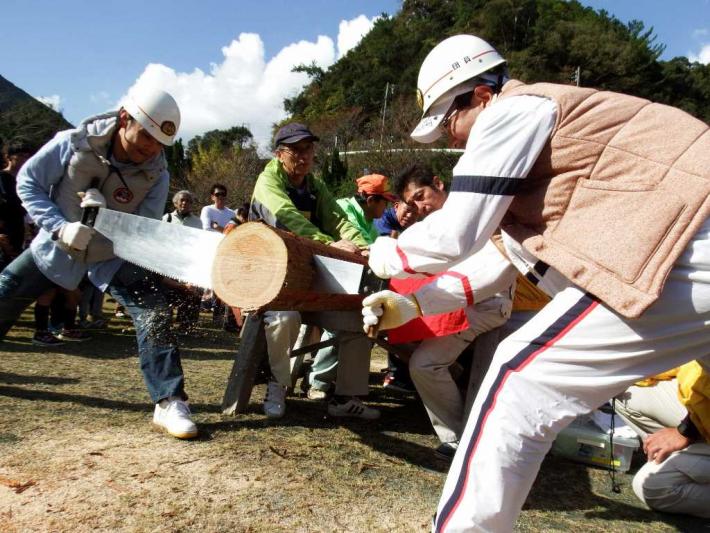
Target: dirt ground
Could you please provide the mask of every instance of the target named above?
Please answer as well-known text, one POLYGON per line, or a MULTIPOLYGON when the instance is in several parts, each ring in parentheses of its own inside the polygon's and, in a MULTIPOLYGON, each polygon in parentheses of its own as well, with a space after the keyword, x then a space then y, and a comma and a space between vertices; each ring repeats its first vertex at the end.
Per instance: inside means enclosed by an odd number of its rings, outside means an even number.
MULTIPOLYGON (((431 454, 437 442, 424 411, 415 397, 388 392, 380 386, 385 354, 376 350, 372 365, 370 401, 383 412, 379 421, 337 421, 327 416, 325 403, 291 396, 285 419, 268 421, 259 409, 265 386, 256 387, 248 413, 224 417, 219 408, 238 339, 204 321, 200 338, 183 339, 182 353, 188 393, 202 435, 195 441, 178 441, 151 428, 152 409, 140 375, 133 334, 127 319, 113 320, 108 330, 94 331, 92 341, 49 349, 32 346, 29 313, 0 345, 0 532, 169 531, 363 531, 428 531, 448 466, 431 454)), ((636 500, 630 488, 631 475, 621 474, 622 494, 612 494, 607 472, 548 457, 517 525, 518 531, 710 531, 710 527, 700 521, 651 512, 636 500)))

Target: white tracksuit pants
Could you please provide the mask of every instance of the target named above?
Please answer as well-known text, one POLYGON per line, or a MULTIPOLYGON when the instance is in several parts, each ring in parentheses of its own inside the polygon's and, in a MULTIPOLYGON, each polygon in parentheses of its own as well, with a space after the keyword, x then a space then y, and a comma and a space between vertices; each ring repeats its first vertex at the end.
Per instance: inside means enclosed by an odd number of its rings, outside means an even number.
POLYGON ((558 432, 580 414, 589 412, 642 378, 673 368, 695 358, 710 366, 710 221, 705 222, 671 272, 660 298, 638 319, 625 319, 576 287, 565 288, 539 313, 500 344, 474 403, 459 446, 446 480, 434 524, 435 531, 489 531, 498 533, 511 531, 543 460, 558 432))

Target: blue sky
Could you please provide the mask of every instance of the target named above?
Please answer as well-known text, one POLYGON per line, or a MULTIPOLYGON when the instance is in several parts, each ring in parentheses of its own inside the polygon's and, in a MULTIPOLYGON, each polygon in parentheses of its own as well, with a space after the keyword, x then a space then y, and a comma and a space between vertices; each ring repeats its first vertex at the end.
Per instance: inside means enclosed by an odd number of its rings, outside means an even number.
POLYGON ((696 60, 700 59, 700 53, 705 45, 704 63, 708 63, 710 59, 710 0, 682 0, 673 2, 668 0, 581 0, 582 4, 593 8, 598 11, 603 9, 612 14, 623 22, 627 22, 634 19, 641 20, 647 28, 653 27, 658 43, 666 44, 666 49, 661 58, 666 60, 679 56, 691 56, 696 60))
MULTIPOLYGON (((332 64, 368 31, 375 17, 384 12, 394 15, 400 7, 400 0, 264 0, 204 1, 168 0, 101 2, 85 0, 2 0, 2 44, 0 48, 0 74, 34 96, 47 98, 60 106, 67 118, 75 124, 85 117, 113 107, 137 84, 161 85, 176 96, 184 112, 181 134, 186 137, 211 129, 244 123, 263 141, 267 138, 272 123, 283 118, 282 99, 297 92, 306 80, 305 75, 289 72, 294 64, 315 62, 324 68, 332 64)), ((583 4, 612 13, 624 22, 635 18, 654 28, 660 42, 667 45, 663 58, 685 55, 708 62, 710 58, 710 0, 686 0, 674 3, 658 0, 583 0, 583 4)))

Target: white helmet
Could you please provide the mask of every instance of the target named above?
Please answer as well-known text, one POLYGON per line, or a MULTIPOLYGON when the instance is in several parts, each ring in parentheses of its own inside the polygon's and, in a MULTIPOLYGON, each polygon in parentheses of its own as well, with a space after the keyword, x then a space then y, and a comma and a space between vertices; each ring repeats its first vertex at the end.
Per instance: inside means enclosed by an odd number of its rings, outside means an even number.
POLYGON ((463 83, 506 63, 505 59, 487 42, 473 35, 456 35, 446 39, 433 48, 422 63, 418 78, 417 100, 423 112, 422 118, 411 135, 417 142, 431 143, 440 137, 438 127, 445 114, 450 108, 455 97, 471 90, 472 86, 463 83))
POLYGON ((180 111, 174 98, 169 94, 159 89, 141 88, 130 93, 123 106, 126 111, 153 137, 162 144, 168 146, 173 145, 180 123, 180 111))

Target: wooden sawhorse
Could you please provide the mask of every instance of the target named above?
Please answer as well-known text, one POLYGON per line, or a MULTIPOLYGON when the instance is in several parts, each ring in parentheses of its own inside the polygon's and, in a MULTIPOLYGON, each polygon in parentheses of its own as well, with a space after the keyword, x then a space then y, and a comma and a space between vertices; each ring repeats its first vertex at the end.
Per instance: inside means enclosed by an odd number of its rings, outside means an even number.
MULTIPOLYGON (((222 413, 231 415, 245 411, 249 403, 257 372, 262 362, 267 356, 267 351, 262 313, 251 313, 245 318, 240 338, 240 343, 228 381, 222 403, 222 413)), ((357 338, 363 336, 361 312, 355 311, 323 311, 321 312, 301 312, 302 324, 338 332, 337 336, 327 341, 308 344, 308 334, 301 336, 291 352, 291 357, 298 357, 296 365, 292 365, 293 382, 298 376, 299 363, 304 355, 341 342, 347 342, 347 338, 357 338)), ((403 357, 408 357, 408 352, 400 347, 393 346, 380 338, 372 341, 388 350, 399 354, 403 357)))

